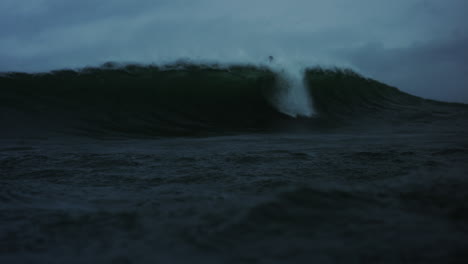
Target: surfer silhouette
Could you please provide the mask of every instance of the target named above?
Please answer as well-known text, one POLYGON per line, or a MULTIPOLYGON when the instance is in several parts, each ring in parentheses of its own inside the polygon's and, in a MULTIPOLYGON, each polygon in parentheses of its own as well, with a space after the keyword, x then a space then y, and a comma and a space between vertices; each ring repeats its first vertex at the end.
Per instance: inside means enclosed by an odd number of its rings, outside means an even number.
POLYGON ((274 59, 274 57, 270 55, 269 57, 268 55, 268 59, 269 63, 272 63, 274 59))

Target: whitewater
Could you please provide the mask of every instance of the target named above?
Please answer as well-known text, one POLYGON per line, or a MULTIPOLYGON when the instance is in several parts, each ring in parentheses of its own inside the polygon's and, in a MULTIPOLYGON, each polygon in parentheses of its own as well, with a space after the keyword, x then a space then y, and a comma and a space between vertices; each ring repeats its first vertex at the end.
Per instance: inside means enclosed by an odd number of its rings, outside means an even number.
POLYGON ((272 100, 280 112, 284 113, 293 117, 313 117, 314 112, 311 95, 309 93, 304 79, 305 77, 305 69, 300 68, 298 65, 281 63, 280 65, 275 63, 270 65, 273 71, 278 75, 277 92, 272 95, 272 100))

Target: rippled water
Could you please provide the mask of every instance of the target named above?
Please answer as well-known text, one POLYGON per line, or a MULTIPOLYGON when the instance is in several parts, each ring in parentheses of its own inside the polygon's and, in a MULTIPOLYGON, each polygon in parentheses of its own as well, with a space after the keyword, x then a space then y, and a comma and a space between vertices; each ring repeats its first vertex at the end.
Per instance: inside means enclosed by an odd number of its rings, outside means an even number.
POLYGON ((450 263, 468 260, 466 250, 468 242, 468 190, 468 139, 463 131, 449 133, 427 131, 415 133, 368 133, 260 134, 196 138, 154 139, 113 139, 103 140, 75 137, 3 139, 0 144, 0 263, 402 263, 450 263))

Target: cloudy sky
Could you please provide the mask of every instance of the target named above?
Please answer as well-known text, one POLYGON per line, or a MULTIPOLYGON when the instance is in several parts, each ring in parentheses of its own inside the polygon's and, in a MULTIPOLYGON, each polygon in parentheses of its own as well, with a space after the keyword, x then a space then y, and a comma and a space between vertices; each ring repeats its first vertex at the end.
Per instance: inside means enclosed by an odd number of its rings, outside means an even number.
POLYGON ((199 61, 229 63, 235 62, 264 63, 269 55, 275 56, 279 62, 284 64, 339 66, 350 67, 365 75, 396 86, 405 91, 428 98, 468 103, 468 25, 464 18, 468 12, 468 1, 462 0, 238 0, 99 0, 0 0, 0 71, 42 71, 65 67, 71 68, 98 64, 108 61, 152 63, 160 64, 183 58, 199 61))

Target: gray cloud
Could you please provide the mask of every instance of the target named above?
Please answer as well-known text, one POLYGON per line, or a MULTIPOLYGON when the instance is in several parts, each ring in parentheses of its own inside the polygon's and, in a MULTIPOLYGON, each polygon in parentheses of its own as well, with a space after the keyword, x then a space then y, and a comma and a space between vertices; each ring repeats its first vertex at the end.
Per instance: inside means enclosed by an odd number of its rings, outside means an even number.
POLYGON ((420 96, 450 101, 468 102, 468 36, 463 38, 455 38, 442 41, 437 41, 414 44, 410 46, 402 48, 386 48, 380 43, 370 43, 358 49, 344 51, 342 55, 348 58, 351 63, 368 75, 385 82, 399 87, 406 91, 420 96))
POLYGON ((360 0, 353 1, 343 0, 289 1, 271 0, 229 1, 209 0, 189 1, 185 0, 155 1, 145 0, 131 1, 115 0, 111 1, 17 0, 3 0, 0 4, 0 71, 18 70, 25 71, 38 71, 64 67, 76 67, 101 63, 109 60, 148 63, 153 62, 162 63, 182 58, 223 62, 263 62, 268 55, 274 55, 286 63, 299 63, 303 65, 321 64, 353 67, 366 74, 420 96, 444 100, 468 102, 468 83, 466 71, 468 28, 464 22, 465 13, 468 8, 468 2, 463 0, 438 1, 434 0, 396 0, 392 1, 360 0))

